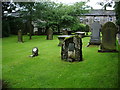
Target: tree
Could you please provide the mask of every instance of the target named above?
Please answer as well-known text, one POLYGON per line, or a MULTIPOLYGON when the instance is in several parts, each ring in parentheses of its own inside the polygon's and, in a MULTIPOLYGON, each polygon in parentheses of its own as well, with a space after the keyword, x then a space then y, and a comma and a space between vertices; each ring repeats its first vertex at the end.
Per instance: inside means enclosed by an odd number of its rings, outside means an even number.
POLYGON ((118 30, 119 28, 118 33, 118 41, 120 45, 120 7, 119 9, 120 5, 120 1, 118 2, 116 2, 115 5, 116 19, 116 23, 118 26, 118 30))
POLYGON ((107 7, 112 7, 113 3, 113 1, 101 1, 96 4, 98 4, 102 6, 104 10, 107 10, 107 7))
POLYGON ((20 11, 21 15, 21 16, 25 21, 26 19, 28 27, 29 37, 30 35, 29 39, 31 40, 32 38, 33 28, 32 30, 33 25, 32 27, 32 22, 35 18, 34 19, 34 14, 35 8, 34 10, 35 2, 19 2, 15 4, 18 5, 19 8, 22 8, 20 9, 21 13, 20 11))
POLYGON ((6 37, 10 35, 11 30, 10 27, 10 22, 11 18, 12 17, 8 16, 11 12, 12 13, 13 10, 15 10, 15 6, 14 3, 8 2, 2 2, 2 37, 6 37))

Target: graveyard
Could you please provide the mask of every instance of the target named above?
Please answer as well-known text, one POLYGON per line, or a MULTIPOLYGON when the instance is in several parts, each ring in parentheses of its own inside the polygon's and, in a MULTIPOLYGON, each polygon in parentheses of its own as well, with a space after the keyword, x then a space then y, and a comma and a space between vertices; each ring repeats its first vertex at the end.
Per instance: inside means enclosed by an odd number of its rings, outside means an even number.
POLYGON ((66 4, 62 2, 58 2, 55 0, 37 0, 30 2, 29 1, 25 2, 15 2, 12 0, 9 2, 4 2, 0 3, 2 6, 1 27, 2 33, 0 36, 0 50, 1 48, 0 55, 0 68, 2 73, 0 73, 0 89, 3 88, 46 88, 44 89, 51 88, 96 88, 119 88, 119 70, 120 48, 120 11, 119 6, 120 8, 120 2, 109 0, 99 2, 96 0, 93 5, 93 1, 89 0, 85 0, 77 2, 66 4), (94 8, 94 4, 100 6, 102 8, 95 7, 94 8))
MULTIPOLYGON (((68 62, 61 60, 61 48, 62 47, 58 46, 59 41, 57 37, 59 36, 54 34, 53 38, 55 39, 51 40, 46 40, 46 35, 37 36, 33 36, 33 40, 28 40, 28 36, 25 35, 23 38, 24 38, 24 43, 18 43, 17 40, 16 36, 14 36, 3 38, 3 47, 2 45, 3 54, 2 59, 3 57, 2 66, 2 71, 4 83, 3 85, 4 87, 13 88, 114 88, 118 87, 118 54, 120 55, 119 53, 98 53, 99 46, 95 45, 90 46, 86 47, 90 39, 90 37, 86 37, 82 38, 82 43, 83 43, 82 47, 83 57, 83 61, 79 62, 68 62), (36 46, 39 50, 39 55, 33 58, 29 57, 30 54, 31 56, 31 49, 36 46)), ((118 49, 118 43, 117 46, 117 50, 119 49, 120 51, 120 45, 118 49)))

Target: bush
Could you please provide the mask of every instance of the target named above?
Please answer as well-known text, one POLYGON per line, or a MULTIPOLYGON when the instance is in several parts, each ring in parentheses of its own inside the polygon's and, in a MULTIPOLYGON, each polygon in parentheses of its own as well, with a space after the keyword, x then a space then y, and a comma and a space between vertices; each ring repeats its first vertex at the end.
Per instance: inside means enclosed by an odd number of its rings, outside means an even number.
POLYGON ((2 37, 8 37, 10 34, 10 26, 8 21, 6 20, 2 20, 2 37))
POLYGON ((86 29, 86 25, 84 24, 77 23, 79 24, 74 24, 72 28, 71 26, 71 30, 76 31, 74 32, 79 31, 84 32, 86 29))

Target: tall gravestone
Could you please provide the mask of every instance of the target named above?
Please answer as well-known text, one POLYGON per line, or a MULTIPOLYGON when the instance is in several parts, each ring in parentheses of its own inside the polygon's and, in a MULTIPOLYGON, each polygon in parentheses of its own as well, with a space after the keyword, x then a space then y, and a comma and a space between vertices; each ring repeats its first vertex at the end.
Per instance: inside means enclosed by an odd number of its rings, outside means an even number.
POLYGON ((100 48, 101 49, 97 51, 100 52, 116 52, 116 39, 117 29, 116 25, 112 22, 107 22, 107 24, 106 22, 102 28, 101 33, 102 31, 102 42, 100 48))
POLYGON ((101 26, 98 22, 94 22, 91 26, 91 30, 92 28, 91 33, 92 33, 90 41, 88 46, 91 45, 97 44, 98 46, 101 42, 100 37, 100 32, 101 26))
POLYGON ((82 61, 82 41, 80 37, 78 36, 72 36, 67 38, 66 38, 63 43, 62 46, 61 55, 61 59, 67 61, 71 62, 76 61, 82 61))
POLYGON ((47 40, 53 40, 53 32, 52 28, 49 28, 47 31, 47 40))

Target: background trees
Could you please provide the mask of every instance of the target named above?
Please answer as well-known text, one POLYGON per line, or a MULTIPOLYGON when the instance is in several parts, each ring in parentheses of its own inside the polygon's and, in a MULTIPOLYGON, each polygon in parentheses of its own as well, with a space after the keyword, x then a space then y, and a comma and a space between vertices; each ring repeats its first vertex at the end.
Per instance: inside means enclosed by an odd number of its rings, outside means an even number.
MULTIPOLYGON (((63 28, 71 28, 75 26, 77 23, 77 25, 80 24, 79 19, 78 20, 77 16, 86 12, 88 11, 86 10, 85 9, 85 4, 84 2, 76 3, 72 5, 66 5, 53 2, 52 2, 48 0, 45 1, 41 0, 38 2, 16 2, 11 4, 13 5, 6 3, 8 4, 3 4, 3 11, 10 7, 9 9, 11 9, 8 11, 15 10, 17 7, 17 12, 19 15, 19 17, 14 19, 11 19, 11 22, 16 24, 14 25, 15 30, 9 30, 8 28, 6 32, 15 33, 19 30, 16 29, 22 28, 23 33, 24 33, 28 32, 30 37, 29 39, 32 39, 33 29, 33 27, 32 22, 36 22, 38 27, 41 28, 45 27, 46 33, 49 28, 53 28, 51 29, 55 30, 60 33, 60 29, 63 28)), ((3 28, 4 30, 5 32, 5 28, 3 28)), ((10 27, 13 28, 13 27, 14 26, 10 27)), ((9 19, 8 21, 10 21, 9 19)), ((11 26, 10 24, 9 26, 11 26)))

